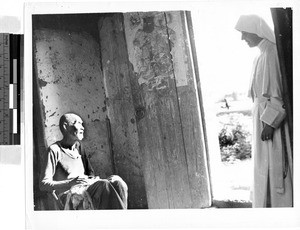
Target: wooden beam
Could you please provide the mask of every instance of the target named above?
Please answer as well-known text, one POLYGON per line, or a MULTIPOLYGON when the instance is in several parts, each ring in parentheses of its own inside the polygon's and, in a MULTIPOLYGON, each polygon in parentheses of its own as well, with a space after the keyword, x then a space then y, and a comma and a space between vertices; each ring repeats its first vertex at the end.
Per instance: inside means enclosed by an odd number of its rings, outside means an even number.
POLYGON ((135 111, 133 105, 130 82, 130 75, 127 48, 124 33, 122 14, 112 14, 99 21, 99 26, 102 66, 104 77, 108 118, 110 120, 111 132, 111 138, 114 164, 115 168, 115 173, 121 176, 127 184, 129 188, 129 208, 147 208, 147 201, 141 163, 141 157, 140 153, 136 123, 135 111))

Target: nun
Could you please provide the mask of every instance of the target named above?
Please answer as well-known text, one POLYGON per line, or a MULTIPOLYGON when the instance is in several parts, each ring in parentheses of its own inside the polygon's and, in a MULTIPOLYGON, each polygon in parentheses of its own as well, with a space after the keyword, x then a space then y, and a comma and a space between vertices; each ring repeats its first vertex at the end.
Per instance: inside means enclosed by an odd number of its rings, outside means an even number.
POLYGON ((272 30, 262 18, 256 15, 241 15, 235 27, 241 34, 241 39, 245 41, 251 49, 253 47, 258 47, 259 51, 259 55, 254 60, 248 96, 252 98, 253 104, 252 112, 253 120, 253 128, 252 151, 254 170, 253 185, 251 194, 253 208, 268 207, 293 207, 292 168, 292 161, 291 153, 286 151, 286 146, 285 142, 288 142, 289 136, 283 134, 287 127, 285 117, 286 113, 282 95, 282 81, 274 33, 272 30))

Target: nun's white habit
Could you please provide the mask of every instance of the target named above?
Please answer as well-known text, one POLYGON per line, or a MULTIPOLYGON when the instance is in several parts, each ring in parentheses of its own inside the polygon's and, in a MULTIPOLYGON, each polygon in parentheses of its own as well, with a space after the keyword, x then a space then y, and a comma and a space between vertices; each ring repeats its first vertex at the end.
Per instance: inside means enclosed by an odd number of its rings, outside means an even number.
POLYGON ((267 207, 267 202, 273 207, 290 207, 293 205, 292 196, 292 160, 291 153, 286 151, 287 147, 285 143, 289 137, 287 132, 287 125, 284 119, 285 113, 282 97, 282 82, 274 34, 273 32, 263 19, 255 15, 245 15, 240 17, 235 28, 237 30, 255 34, 264 39, 258 45, 260 53, 254 62, 249 92, 249 96, 252 98, 254 103, 252 112, 253 116, 253 133, 252 154, 254 166, 254 180, 252 192, 252 201, 253 207, 267 207), (261 135, 265 122, 274 128, 273 140, 268 140, 262 141, 261 135))

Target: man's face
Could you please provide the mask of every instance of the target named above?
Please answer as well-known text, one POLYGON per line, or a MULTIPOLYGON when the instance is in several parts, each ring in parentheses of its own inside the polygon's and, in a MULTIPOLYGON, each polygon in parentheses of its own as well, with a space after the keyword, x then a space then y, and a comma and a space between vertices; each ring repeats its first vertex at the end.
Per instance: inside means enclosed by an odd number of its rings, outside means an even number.
POLYGON ((79 116, 75 115, 71 115, 68 120, 67 132, 68 136, 74 140, 75 141, 81 141, 84 137, 84 131, 83 122, 81 118, 79 116))
POLYGON ((242 33, 241 31, 242 35, 241 39, 246 41, 249 46, 249 47, 253 47, 257 46, 262 39, 263 38, 261 38, 255 34, 242 31, 242 33))

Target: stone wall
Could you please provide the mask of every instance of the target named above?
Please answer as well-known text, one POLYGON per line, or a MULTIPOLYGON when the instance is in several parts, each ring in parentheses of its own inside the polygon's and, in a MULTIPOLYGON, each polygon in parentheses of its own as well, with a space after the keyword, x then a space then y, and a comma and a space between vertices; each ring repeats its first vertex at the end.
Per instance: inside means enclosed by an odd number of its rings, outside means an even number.
MULTIPOLYGON (((46 147, 62 138, 58 125, 61 115, 67 112, 73 112, 81 116, 84 122, 85 130, 85 138, 83 143, 97 174, 103 177, 105 177, 113 173, 106 117, 107 115, 106 97, 101 66, 99 40, 92 35, 98 31, 97 26, 88 30, 87 22, 82 15, 82 20, 65 21, 61 18, 55 17, 51 17, 52 22, 43 23, 43 18, 39 17, 39 25, 34 31, 34 46, 35 70, 40 100, 40 106, 44 130, 44 136, 46 140, 46 147), (77 30, 72 29, 72 23, 76 25, 77 30), (66 24, 70 27, 61 26, 66 24)), ((45 154, 43 151, 38 154, 45 154)))

